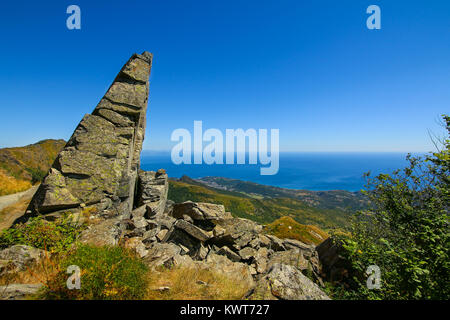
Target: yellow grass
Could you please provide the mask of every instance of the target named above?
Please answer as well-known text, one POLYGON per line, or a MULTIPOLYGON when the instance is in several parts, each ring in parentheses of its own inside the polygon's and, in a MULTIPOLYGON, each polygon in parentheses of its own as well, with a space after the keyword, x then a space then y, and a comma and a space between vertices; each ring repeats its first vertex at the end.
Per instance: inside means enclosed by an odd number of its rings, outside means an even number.
POLYGON ((149 287, 146 299, 151 300, 237 300, 243 298, 250 288, 244 283, 227 277, 211 270, 190 268, 186 267, 176 267, 169 269, 163 268, 158 272, 150 272, 149 277, 149 287), (169 287, 170 289, 166 291, 156 290, 162 287, 169 287))
POLYGON ((294 239, 301 241, 307 244, 313 244, 317 245, 330 236, 318 227, 311 225, 303 225, 297 222, 293 218, 286 216, 284 216, 267 225, 264 230, 269 234, 275 235, 279 238, 283 239, 287 238, 294 239))
POLYGON ((2 170, 0 168, 0 196, 4 195, 11 194, 27 190, 27 189, 31 188, 31 182, 29 181, 15 179, 15 178, 8 175, 2 170))
MULTIPOLYGON (((210 270, 184 267, 174 267, 172 268, 161 268, 156 271, 149 271, 148 276, 148 286, 145 300, 236 300, 243 299, 249 288, 247 284, 239 282, 236 280, 210 270), (169 287, 169 291, 163 291, 157 290, 162 287, 169 287)), ((30 267, 26 270, 17 273, 4 275, 0 277, 0 287, 14 283, 33 284, 41 283, 46 287, 53 282, 50 280, 60 272, 60 268, 57 257, 47 257, 41 259, 41 262, 30 267)), ((39 297, 27 297, 33 299, 40 298, 39 297)))

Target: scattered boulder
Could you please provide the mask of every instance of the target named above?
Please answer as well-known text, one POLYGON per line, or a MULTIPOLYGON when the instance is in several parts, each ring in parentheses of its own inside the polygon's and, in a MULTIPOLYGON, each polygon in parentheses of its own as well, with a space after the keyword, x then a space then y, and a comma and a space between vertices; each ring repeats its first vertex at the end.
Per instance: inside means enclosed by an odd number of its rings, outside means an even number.
POLYGON ((140 257, 142 258, 146 256, 149 252, 146 248, 145 244, 142 242, 142 238, 138 237, 133 237, 135 238, 130 238, 125 240, 124 247, 132 250, 140 257))
POLYGON ((173 228, 177 228, 182 230, 200 241, 204 242, 210 239, 212 235, 210 233, 206 232, 192 224, 181 219, 177 220, 173 226, 173 228))
POLYGON ((286 250, 286 249, 285 245, 284 245, 282 240, 281 240, 275 236, 271 235, 265 235, 270 239, 270 243, 269 247, 275 251, 282 251, 286 250))
POLYGON ((259 280, 249 298, 252 300, 279 300, 329 300, 330 298, 313 282, 301 273, 299 270, 292 266, 278 263, 275 263, 264 277, 259 280))
POLYGON ((241 259, 240 255, 236 253, 226 246, 222 246, 216 253, 217 255, 221 255, 225 256, 232 261, 237 262, 239 262, 241 259))
POLYGON ((176 265, 177 258, 176 257, 180 255, 181 251, 180 247, 173 243, 160 243, 154 242, 148 251, 148 254, 144 257, 144 261, 149 267, 154 268, 162 266, 166 267, 170 267, 176 265))
POLYGON ((299 270, 303 271, 308 269, 308 261, 304 257, 302 253, 299 249, 292 249, 285 251, 278 251, 271 255, 268 266, 270 268, 276 264, 281 264, 293 266, 299 270))
POLYGON ((172 216, 177 219, 182 219, 186 215, 190 217, 194 220, 205 220, 222 221, 226 219, 231 219, 231 213, 226 213, 223 205, 220 205, 208 203, 197 203, 190 201, 181 203, 175 204, 174 203, 171 213, 172 216))
POLYGON ((29 296, 33 295, 39 292, 43 288, 43 284, 11 284, 7 286, 0 286, 0 300, 22 300, 29 296))
POLYGON ((225 256, 212 253, 207 255, 206 261, 196 262, 196 267, 201 268, 205 268, 227 276, 231 279, 236 279, 237 281, 245 283, 248 287, 253 288, 255 284, 251 273, 250 268, 247 264, 232 261, 225 256))
POLYGON ((4 249, 0 251, 0 275, 7 273, 13 273, 26 270, 26 268, 36 263, 45 257, 51 254, 41 249, 34 248, 30 246, 24 245, 14 245, 14 246, 4 249))
POLYGON ((103 220, 102 222, 88 226, 88 228, 81 233, 79 239, 81 243, 96 245, 118 245, 120 237, 122 233, 121 226, 121 218, 115 218, 111 219, 103 220))

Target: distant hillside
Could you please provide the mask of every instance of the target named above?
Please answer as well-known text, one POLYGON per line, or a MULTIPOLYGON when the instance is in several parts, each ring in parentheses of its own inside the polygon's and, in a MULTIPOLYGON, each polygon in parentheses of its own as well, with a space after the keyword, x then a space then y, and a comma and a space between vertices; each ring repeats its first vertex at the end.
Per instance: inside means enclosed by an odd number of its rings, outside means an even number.
POLYGON ((37 142, 37 143, 22 147, 6 148, 0 149, 0 195, 10 194, 28 189, 33 184, 40 182, 51 166, 57 155, 66 143, 64 140, 55 140, 49 139, 37 142))
POLYGON ((287 216, 292 218, 300 224, 309 225, 314 225, 326 230, 337 228, 344 229, 348 226, 350 216, 354 211, 337 208, 321 208, 315 207, 301 200, 295 198, 279 197, 265 197, 253 194, 221 189, 205 185, 201 181, 191 179, 186 176, 179 180, 171 180, 170 183, 168 198, 176 202, 181 202, 190 200, 196 202, 208 202, 212 203, 223 204, 227 210, 236 216, 250 219, 263 224, 268 224, 282 217, 287 216))
POLYGON ((299 223, 292 218, 287 216, 278 219, 271 223, 265 227, 265 232, 276 236, 279 238, 284 239, 286 238, 298 240, 308 244, 312 244, 316 245, 320 243, 330 236, 329 235, 317 227, 310 225, 303 225, 299 223))
POLYGON ((239 180, 220 177, 203 177, 205 178, 195 179, 195 182, 204 184, 214 188, 245 193, 254 196, 259 196, 273 198, 278 198, 283 197, 297 199, 311 206, 323 209, 340 209, 346 211, 353 211, 362 209, 367 206, 367 201, 361 192, 351 192, 343 190, 322 191, 299 190, 282 188, 271 186, 258 184, 253 182, 239 180))

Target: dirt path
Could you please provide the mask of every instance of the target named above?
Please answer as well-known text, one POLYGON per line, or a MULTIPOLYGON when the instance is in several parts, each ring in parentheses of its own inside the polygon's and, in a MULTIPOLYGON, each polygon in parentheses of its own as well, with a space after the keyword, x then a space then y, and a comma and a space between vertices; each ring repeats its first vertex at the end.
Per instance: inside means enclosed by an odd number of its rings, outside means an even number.
POLYGON ((25 213, 25 211, 30 201, 39 186, 37 185, 25 191, 11 195, 1 196, 0 199, 0 231, 4 229, 9 228, 16 219, 25 213))
POLYGON ((31 199, 38 187, 38 185, 36 185, 25 191, 13 194, 2 196, 0 196, 0 211, 9 206, 12 205, 17 202, 23 197, 28 197, 31 199))

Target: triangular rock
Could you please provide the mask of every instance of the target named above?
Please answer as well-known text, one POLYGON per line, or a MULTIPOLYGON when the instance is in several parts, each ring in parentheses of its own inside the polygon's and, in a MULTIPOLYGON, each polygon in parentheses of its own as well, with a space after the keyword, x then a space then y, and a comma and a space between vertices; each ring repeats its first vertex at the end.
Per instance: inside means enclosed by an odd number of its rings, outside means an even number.
POLYGON ((122 68, 112 84, 93 112, 84 116, 66 145, 57 157, 52 167, 30 203, 27 214, 19 220, 26 221, 30 215, 45 214, 61 210, 99 203, 107 197, 124 212, 132 209, 137 175, 145 132, 146 122, 146 114, 149 89, 149 79, 152 62, 152 54, 145 51, 142 55, 134 54, 122 68))

